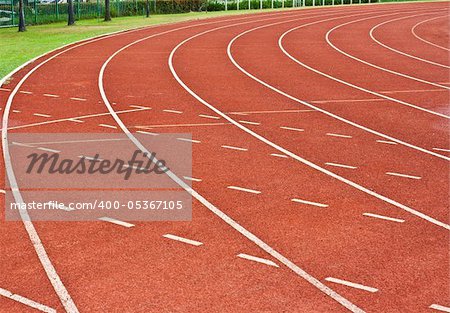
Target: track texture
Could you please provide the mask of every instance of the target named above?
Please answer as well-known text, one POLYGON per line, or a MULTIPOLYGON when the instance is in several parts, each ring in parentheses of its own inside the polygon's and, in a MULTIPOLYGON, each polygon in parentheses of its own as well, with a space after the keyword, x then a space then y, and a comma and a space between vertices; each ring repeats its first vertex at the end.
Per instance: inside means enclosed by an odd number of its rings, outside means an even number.
MULTIPOLYGON (((436 312, 437 305, 450 308, 449 295, 449 111, 450 68, 448 34, 449 2, 425 3, 329 7, 196 21, 131 31, 81 44, 50 53, 18 71, 0 90, 2 113, 9 100, 8 132, 85 132, 96 133, 124 131, 116 124, 120 120, 129 131, 192 133, 193 147, 193 189, 258 239, 254 244, 245 231, 233 229, 226 218, 194 199, 192 222, 135 222, 135 227, 127 228, 104 222, 37 222, 33 223, 50 260, 79 312, 374 312, 436 312), (161 237, 166 233, 203 242, 197 247, 161 237), (236 257, 241 253, 266 259, 277 267, 236 257), (363 289, 337 283, 334 278, 362 285, 363 289), (258 191, 253 193, 227 188, 231 185, 258 191), (324 206, 293 201, 304 199, 324 206), (23 80, 32 69, 48 60, 23 80)), ((6 222, 1 214, 0 287, 60 311, 73 311, 49 280, 21 222, 6 222)), ((0 312, 34 312, 33 308, 0 295, 0 312)))

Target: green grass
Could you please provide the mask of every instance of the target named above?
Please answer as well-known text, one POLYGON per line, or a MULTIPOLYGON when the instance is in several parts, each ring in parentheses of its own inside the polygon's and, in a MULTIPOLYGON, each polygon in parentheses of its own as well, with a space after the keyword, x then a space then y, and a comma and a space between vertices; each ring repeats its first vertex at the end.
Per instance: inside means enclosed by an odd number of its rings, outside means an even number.
MULTIPOLYGON (((17 67, 29 60, 48 51, 69 43, 94 36, 121 30, 151 25, 179 22, 189 20, 208 18, 227 15, 232 15, 248 13, 244 11, 230 11, 226 12, 197 12, 178 14, 154 15, 147 19, 141 16, 125 17, 114 18, 110 23, 96 20, 83 20, 77 21, 75 26, 68 27, 65 23, 56 23, 44 25, 28 26, 26 33, 18 33, 16 27, 12 28, 0 28, 0 79, 17 67)), ((255 10, 251 13, 257 13, 261 11, 255 10)))

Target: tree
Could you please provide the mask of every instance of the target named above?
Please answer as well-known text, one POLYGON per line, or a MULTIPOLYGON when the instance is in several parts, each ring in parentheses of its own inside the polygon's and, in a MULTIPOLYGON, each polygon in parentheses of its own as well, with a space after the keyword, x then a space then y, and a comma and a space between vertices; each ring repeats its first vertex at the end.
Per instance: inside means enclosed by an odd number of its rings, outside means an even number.
POLYGON ((25 20, 24 9, 24 5, 23 0, 19 0, 19 32, 23 32, 26 31, 25 20))
POLYGON ((105 0, 105 16, 104 21, 111 21, 111 17, 110 4, 110 0, 105 0))
POLYGON ((68 0, 68 26, 74 25, 75 24, 74 7, 73 0, 68 0))

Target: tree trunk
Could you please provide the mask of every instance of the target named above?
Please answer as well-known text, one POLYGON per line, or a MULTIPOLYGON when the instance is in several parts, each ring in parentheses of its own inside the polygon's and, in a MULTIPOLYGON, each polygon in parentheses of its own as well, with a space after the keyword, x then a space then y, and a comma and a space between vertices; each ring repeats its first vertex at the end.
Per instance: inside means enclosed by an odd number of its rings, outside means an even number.
POLYGON ((68 0, 68 26, 74 25, 75 23, 74 11, 74 7, 73 0, 68 0))
POLYGON ((25 20, 24 9, 24 5, 23 0, 19 0, 19 32, 22 32, 26 31, 25 20))
POLYGON ((111 21, 111 17, 110 4, 110 0, 105 0, 105 16, 104 21, 111 21))
POLYGON ((146 0, 146 17, 148 18, 150 15, 150 5, 149 0, 146 0))

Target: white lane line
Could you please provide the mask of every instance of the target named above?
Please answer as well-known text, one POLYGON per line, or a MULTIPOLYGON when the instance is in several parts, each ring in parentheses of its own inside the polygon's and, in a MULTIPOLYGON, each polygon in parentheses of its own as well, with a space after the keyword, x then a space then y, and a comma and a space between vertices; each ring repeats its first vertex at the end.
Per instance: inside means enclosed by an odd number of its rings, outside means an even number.
POLYGON ((317 110, 309 109, 300 109, 302 110, 294 109, 290 109, 292 110, 286 109, 288 110, 272 110, 254 111, 250 111, 234 112, 230 112, 226 114, 242 115, 247 116, 245 115, 254 114, 262 114, 281 113, 294 113, 309 112, 313 112, 317 110))
POLYGON ((129 228, 134 227, 135 225, 130 223, 119 220, 113 218, 105 217, 101 217, 97 219, 99 220, 111 223, 122 226, 129 228))
POLYGON ((184 112, 180 111, 167 109, 166 109, 162 110, 162 111, 170 113, 182 114, 184 112))
POLYGON ((86 101, 88 100, 84 98, 72 97, 69 99, 76 101, 86 101))
POLYGON ((269 155, 282 158, 288 158, 288 156, 281 154, 273 153, 269 155))
POLYGON ((57 98, 59 98, 59 95, 49 94, 43 94, 43 96, 57 98))
POLYGON ((387 101, 386 99, 374 98, 370 98, 366 99, 342 99, 318 100, 314 100, 309 102, 319 104, 324 103, 340 103, 355 102, 359 102, 378 101, 387 101))
POLYGON ((357 169, 357 167, 353 166, 347 165, 336 163, 327 162, 324 164, 331 166, 344 168, 349 169, 357 169))
POLYGON ((71 119, 68 119, 68 121, 79 123, 84 123, 84 121, 73 118, 69 118, 71 119))
POLYGON ((54 153, 60 153, 61 151, 48 148, 43 147, 39 147, 36 149, 40 150, 54 153))
POLYGON ((5 289, 1 288, 0 289, 0 295, 10 299, 18 302, 35 309, 48 313, 56 313, 56 310, 54 309, 24 297, 13 293, 5 289))
POLYGON ((433 150, 446 152, 450 152, 450 149, 436 148, 432 148, 433 150))
POLYGON ((142 125, 134 126, 137 128, 151 129, 151 128, 178 127, 188 127, 207 126, 227 125, 230 123, 222 123, 218 122, 220 123, 203 123, 183 124, 169 124, 149 125, 142 125))
POLYGON ((204 244, 203 243, 198 241, 193 240, 185 238, 170 234, 166 234, 162 236, 164 237, 173 240, 181 242, 195 246, 199 246, 204 244))
POLYGON ((19 93, 26 94, 32 94, 32 92, 26 91, 19 91, 19 93))
POLYGON ((38 113, 33 113, 34 116, 42 117, 49 118, 51 117, 51 115, 38 113))
POLYGON ((261 194, 261 191, 259 191, 251 189, 235 186, 227 186, 228 190, 229 189, 245 192, 255 194, 261 194))
POLYGON ((4 91, 9 92, 11 91, 11 89, 5 88, 0 88, 0 91, 4 91))
POLYGON ((296 128, 284 126, 280 126, 281 129, 289 130, 294 131, 302 132, 305 130, 303 129, 296 128))
POLYGON ((271 266, 275 267, 279 267, 275 262, 263 258, 257 257, 242 253, 241 253, 237 255, 239 257, 248 260, 253 261, 271 266))
POLYGON ((440 311, 450 313, 450 307, 446 307, 441 305, 435 304, 431 304, 429 308, 440 311))
POLYGON ((206 114, 199 114, 198 116, 200 117, 212 119, 220 119, 220 117, 208 115, 206 114))
POLYGON ((201 179, 195 178, 187 176, 183 176, 184 179, 191 181, 197 182, 201 182, 203 180, 201 179))
POLYGON ((353 137, 349 135, 345 135, 333 133, 326 133, 326 135, 331 136, 343 138, 353 138, 353 137))
POLYGON ((2 194, 6 194, 6 191, 2 189, 0 189, 0 193, 2 194))
POLYGON ((35 146, 27 144, 16 142, 14 142, 10 143, 14 145, 21 146, 31 148, 35 148, 35 146))
POLYGON ((238 121, 243 124, 255 125, 259 125, 262 123, 248 121, 242 120, 238 121))
POLYGON ((405 222, 405 220, 396 218, 389 217, 381 215, 370 213, 363 213, 363 216, 371 217, 381 219, 390 221, 395 222, 401 223, 405 222))
POLYGON ((98 126, 108 128, 117 129, 117 126, 106 124, 98 124, 98 126))
POLYGON ((129 105, 129 107, 133 108, 142 109, 149 110, 152 108, 143 106, 135 105, 129 105))
POLYGON ((13 113, 21 113, 21 111, 19 110, 12 110, 13 113))
POLYGON ((395 145, 398 143, 390 141, 382 140, 376 140, 376 142, 381 143, 395 145))
POLYGON ((148 135, 156 136, 159 134, 150 132, 144 131, 137 130, 139 131, 135 131, 138 133, 148 135))
POLYGON ((201 141, 192 139, 184 138, 175 138, 178 140, 187 142, 196 143, 201 143, 201 141))
POLYGON ((423 42, 424 42, 437 48, 445 50, 450 51, 450 50, 448 47, 444 47, 436 44, 425 39, 419 36, 415 31, 415 30, 418 26, 422 24, 436 19, 443 18, 447 17, 447 15, 443 15, 441 16, 435 17, 428 19, 422 21, 416 24, 411 28, 411 32, 415 37, 423 42))
POLYGON ((386 91, 381 91, 379 92, 385 94, 402 93, 406 93, 423 92, 448 92, 447 90, 443 89, 420 89, 416 90, 404 90, 386 91))
POLYGON ((373 287, 371 287, 356 283, 331 277, 328 277, 324 280, 331 282, 343 285, 354 288, 367 291, 373 293, 378 291, 378 289, 373 287))
POLYGON ((296 198, 291 199, 292 203, 293 202, 304 204, 320 207, 325 208, 329 206, 326 204, 319 203, 296 198))
POLYGON ((223 145, 221 147, 223 148, 235 150, 242 151, 248 151, 248 149, 244 148, 237 147, 233 146, 223 145))
POLYGON ((393 172, 386 172, 387 175, 402 177, 407 178, 414 179, 418 180, 422 178, 418 176, 404 174, 393 172))

